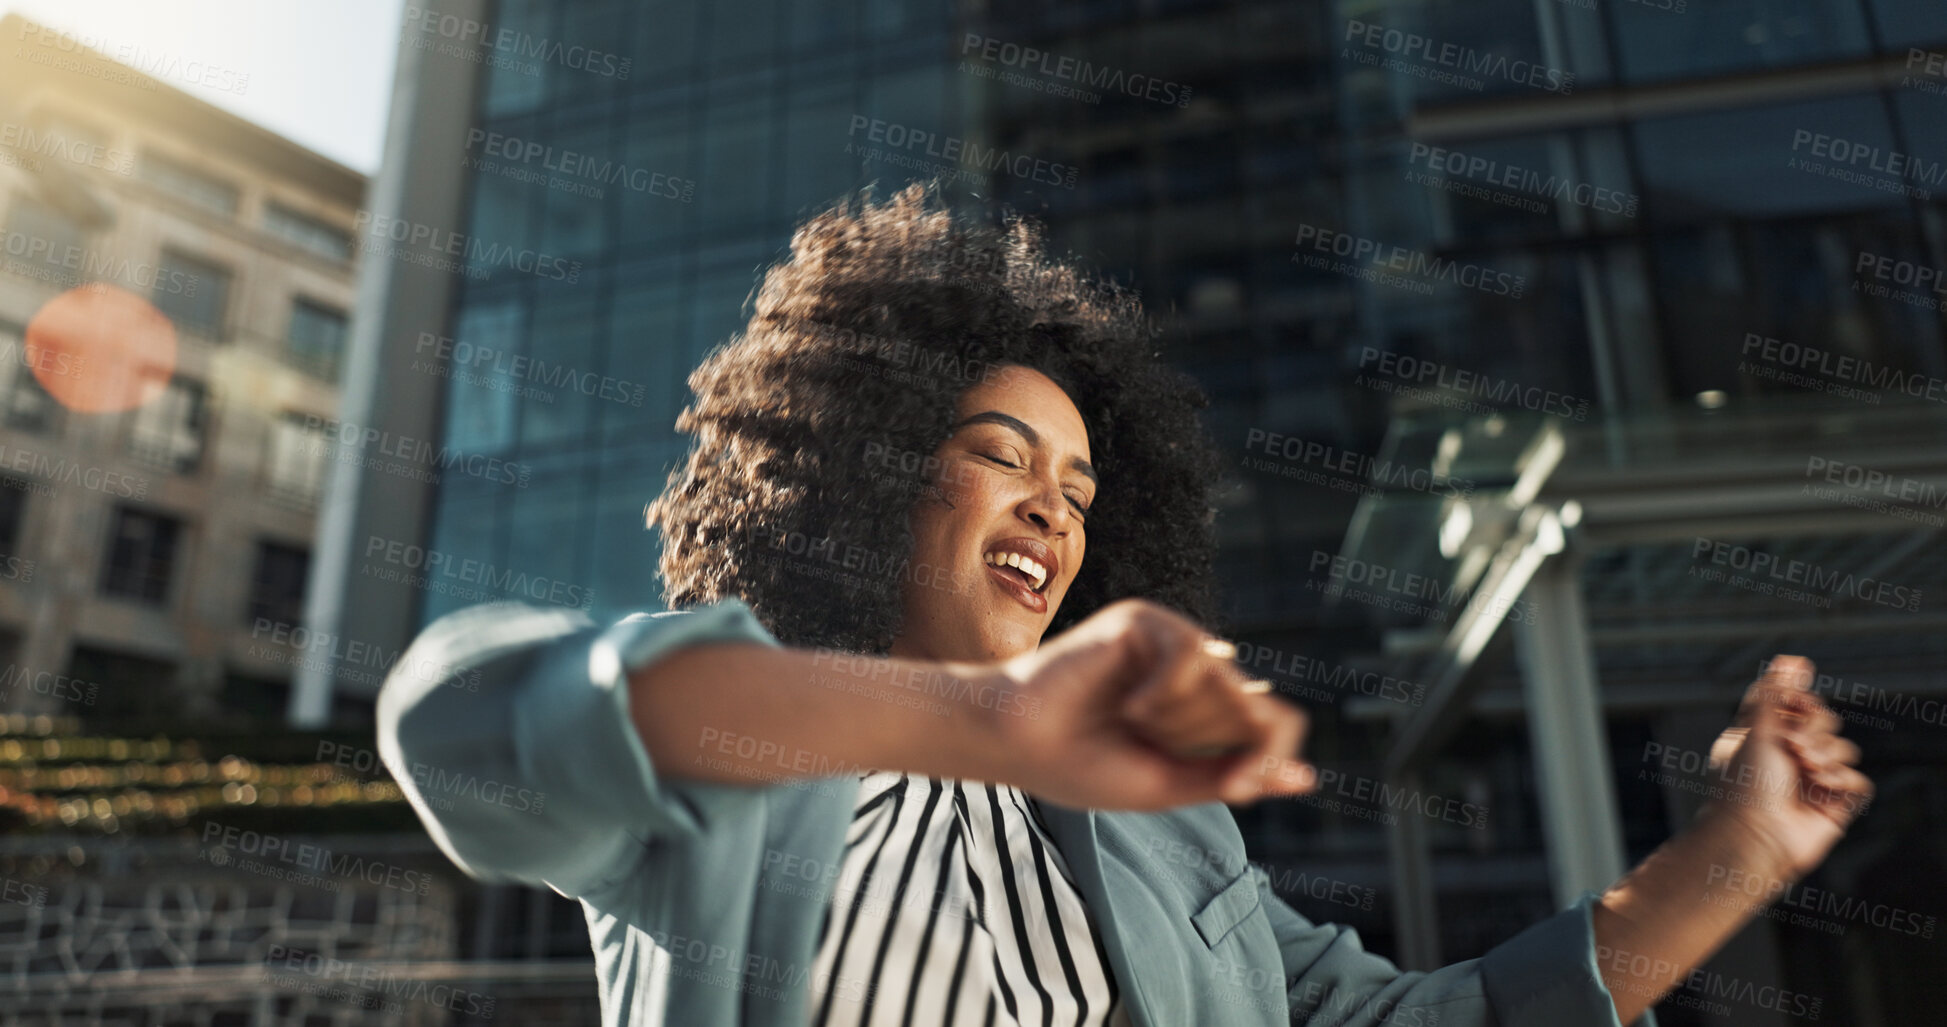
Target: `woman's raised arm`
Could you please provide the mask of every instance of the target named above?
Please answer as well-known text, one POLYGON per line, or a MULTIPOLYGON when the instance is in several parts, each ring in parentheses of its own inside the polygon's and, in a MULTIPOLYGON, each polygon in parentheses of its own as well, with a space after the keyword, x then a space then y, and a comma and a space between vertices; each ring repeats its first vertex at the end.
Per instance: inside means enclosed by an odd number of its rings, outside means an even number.
POLYGON ((1071 807, 1151 809, 1307 791, 1314 776, 1293 759, 1303 735, 1303 714, 1273 697, 1246 692, 1241 673, 1195 624, 1150 603, 1116 603, 1031 654, 994 664, 919 661, 780 647, 742 602, 732 600, 678 614, 634 615, 604 629, 579 612, 499 602, 456 612, 429 625, 388 676, 378 709, 381 755, 443 850, 475 877, 522 880, 578 895, 622 876, 646 842, 699 837, 724 818, 739 817, 765 786, 884 769, 1008 783, 1071 807), (1233 750, 1222 758, 1186 758, 1173 754, 1209 745, 1233 750))

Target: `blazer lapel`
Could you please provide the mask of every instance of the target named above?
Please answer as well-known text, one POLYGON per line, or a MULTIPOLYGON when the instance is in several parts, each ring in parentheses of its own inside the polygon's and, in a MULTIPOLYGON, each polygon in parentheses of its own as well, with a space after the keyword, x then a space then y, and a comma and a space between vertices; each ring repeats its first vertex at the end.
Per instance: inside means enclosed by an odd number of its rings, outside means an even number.
POLYGON ((1112 895, 1105 885, 1097 836, 1095 811, 1070 809, 1035 799, 1049 834, 1056 844, 1097 927, 1110 965, 1115 975, 1121 1000, 1128 1009, 1134 1027, 1154 1027, 1149 1006, 1142 993, 1140 975, 1132 963, 1121 925, 1116 919, 1112 895))

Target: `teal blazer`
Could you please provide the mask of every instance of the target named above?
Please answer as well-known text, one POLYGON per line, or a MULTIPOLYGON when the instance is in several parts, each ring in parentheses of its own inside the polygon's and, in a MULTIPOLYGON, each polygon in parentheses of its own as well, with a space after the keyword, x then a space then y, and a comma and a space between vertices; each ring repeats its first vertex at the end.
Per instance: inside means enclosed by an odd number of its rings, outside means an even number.
MULTIPOLYGON (((429 625, 395 664, 378 698, 379 752, 441 849, 466 873, 480 879, 548 887, 583 904, 594 951, 605 1025, 803 1027, 822 915, 832 896, 857 778, 796 779, 762 787, 709 783, 656 772, 628 713, 627 672, 679 646, 711 640, 777 644, 742 602, 730 601, 681 614, 633 615, 606 627, 575 611, 500 602, 456 611, 429 625)), ((1478 958, 1427 972, 1406 972, 1363 949, 1355 931, 1306 920, 1276 896, 1264 872, 1249 863, 1230 810, 1214 802, 1157 813, 1078 811, 1042 803, 1045 820, 1098 924, 1122 996, 1137 1027, 1269 1027, 1292 1024, 1476 1027, 1621 1027, 1597 972, 1590 916, 1593 893, 1478 958)), ((689 762, 706 759, 717 737, 708 737, 689 762)), ((666 770, 686 762, 676 753, 662 755, 666 770)))

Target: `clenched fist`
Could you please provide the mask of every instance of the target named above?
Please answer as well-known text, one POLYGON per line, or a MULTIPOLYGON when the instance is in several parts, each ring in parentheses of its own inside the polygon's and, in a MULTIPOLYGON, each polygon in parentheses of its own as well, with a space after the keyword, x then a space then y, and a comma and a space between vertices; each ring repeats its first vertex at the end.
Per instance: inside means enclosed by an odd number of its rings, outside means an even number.
POLYGON ((997 665, 992 672, 1039 704, 1039 716, 995 715, 992 728, 1001 750, 995 754, 1001 779, 1039 797, 1073 808, 1155 810, 1209 801, 1246 802, 1265 796, 1302 794, 1315 786, 1315 770, 1297 758, 1307 725, 1306 715, 1248 678, 1233 662, 1234 648, 1173 611, 1143 600, 1124 600, 1108 606, 1036 650, 997 665))
POLYGON ((1744 696, 1733 725, 1720 736, 1711 752, 1711 765, 1731 785, 1726 796, 1706 807, 1709 815, 1743 825, 1761 842, 1785 879, 1795 881, 1820 863, 1870 801, 1874 786, 1855 766, 1861 755, 1857 745, 1837 734, 1842 720, 1810 690, 1814 665, 1802 656, 1776 656, 1744 696))

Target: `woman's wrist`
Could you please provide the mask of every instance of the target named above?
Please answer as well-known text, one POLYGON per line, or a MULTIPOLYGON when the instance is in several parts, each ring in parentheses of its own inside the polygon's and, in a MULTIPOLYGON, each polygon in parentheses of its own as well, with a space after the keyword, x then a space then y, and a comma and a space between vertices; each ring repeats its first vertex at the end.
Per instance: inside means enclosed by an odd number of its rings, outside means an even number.
POLYGON ((1719 811, 1700 816, 1685 830, 1662 845, 1601 896, 1593 915, 1598 964, 1623 1022, 1630 1022, 1706 960, 1768 901, 1750 894, 1753 883, 1778 881, 1776 850, 1748 825, 1719 811))
POLYGON ((876 718, 881 730, 873 732, 871 765, 879 769, 903 771, 944 778, 994 780, 1004 766, 998 717, 1010 714, 1022 702, 1018 692, 996 666, 968 662, 856 656, 820 653, 816 659, 824 672, 815 677, 816 683, 866 696, 888 717, 876 718))
POLYGON ((1730 872, 1758 876, 1767 881, 1777 882, 1778 891, 1799 880, 1808 870, 1794 865, 1781 844, 1732 808, 1719 804, 1705 806, 1694 821, 1687 833, 1698 835, 1700 846, 1717 855, 1712 882, 1722 881, 1730 872))

